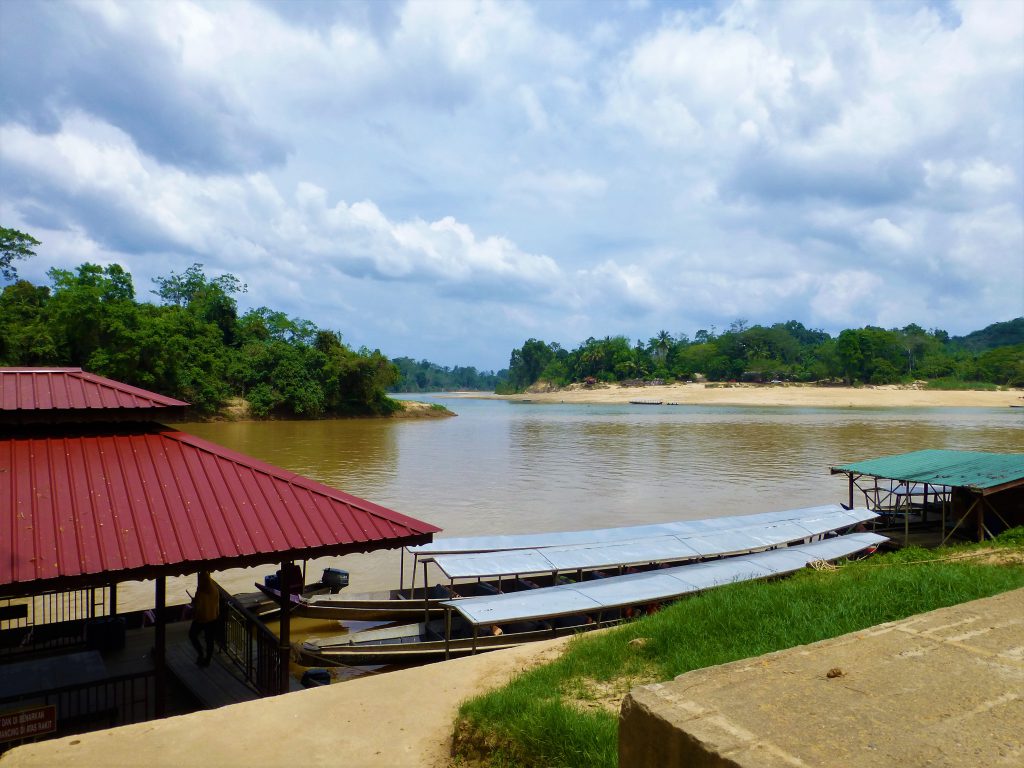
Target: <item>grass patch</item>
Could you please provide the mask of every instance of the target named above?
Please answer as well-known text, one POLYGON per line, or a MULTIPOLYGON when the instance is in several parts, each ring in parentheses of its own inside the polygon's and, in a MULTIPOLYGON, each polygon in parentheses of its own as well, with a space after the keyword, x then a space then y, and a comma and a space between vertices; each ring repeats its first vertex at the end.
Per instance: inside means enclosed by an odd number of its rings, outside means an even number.
POLYGON ((898 619, 1024 586, 1024 567, 1019 556, 1024 550, 1024 528, 1006 532, 998 541, 933 550, 911 548, 844 565, 836 571, 804 571, 782 580, 731 585, 680 601, 656 614, 600 634, 578 636, 559 660, 520 675, 504 687, 462 705, 454 734, 457 757, 491 766, 542 766, 549 767, 616 766, 618 721, 615 709, 580 704, 636 682, 664 681, 688 671, 822 640, 898 619))
POLYGON ((926 389, 931 390, 968 390, 997 391, 1002 388, 997 385, 989 382, 973 381, 966 381, 951 377, 941 377, 943 378, 932 379, 927 382, 926 389))

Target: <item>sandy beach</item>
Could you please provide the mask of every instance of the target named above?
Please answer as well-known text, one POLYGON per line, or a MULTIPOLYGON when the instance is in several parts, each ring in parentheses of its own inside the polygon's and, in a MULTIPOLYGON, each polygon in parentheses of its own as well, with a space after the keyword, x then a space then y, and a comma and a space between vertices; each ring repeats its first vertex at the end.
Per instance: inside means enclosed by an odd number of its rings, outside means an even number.
POLYGON ((445 393, 442 397, 478 397, 542 403, 607 404, 626 404, 633 400, 656 401, 664 404, 730 406, 826 408, 906 408, 910 407, 987 408, 1005 408, 1012 405, 1024 405, 1024 390, 984 391, 929 390, 899 385, 852 387, 831 387, 795 384, 770 385, 746 384, 691 383, 656 386, 626 387, 615 385, 599 385, 589 388, 578 385, 551 391, 536 391, 507 396, 476 393, 445 393))

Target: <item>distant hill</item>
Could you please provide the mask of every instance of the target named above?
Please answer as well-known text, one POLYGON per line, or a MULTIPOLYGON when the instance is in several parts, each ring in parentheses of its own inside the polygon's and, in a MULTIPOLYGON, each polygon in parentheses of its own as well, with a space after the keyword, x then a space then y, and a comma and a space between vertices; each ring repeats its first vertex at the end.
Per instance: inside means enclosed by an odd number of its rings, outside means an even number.
POLYGON ((1024 344, 1024 316, 1011 320, 992 324, 983 329, 971 333, 961 337, 952 337, 951 342, 973 352, 983 352, 994 348, 1006 346, 1024 344))

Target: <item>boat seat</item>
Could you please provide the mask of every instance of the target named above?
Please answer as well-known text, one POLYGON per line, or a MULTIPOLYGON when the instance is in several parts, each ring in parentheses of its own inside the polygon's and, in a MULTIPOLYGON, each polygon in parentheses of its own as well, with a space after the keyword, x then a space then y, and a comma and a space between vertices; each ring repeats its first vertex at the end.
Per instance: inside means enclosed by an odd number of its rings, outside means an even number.
POLYGON ((449 599, 455 597, 451 590, 446 586, 440 583, 433 586, 428 589, 428 598, 440 600, 443 599, 449 599))
POLYGON ((539 585, 532 581, 527 579, 518 579, 514 582, 515 590, 513 591, 522 591, 531 590, 539 588, 539 585))
POLYGON ((503 630, 505 635, 513 635, 544 630, 551 627, 547 622, 531 621, 520 621, 502 625, 503 630))

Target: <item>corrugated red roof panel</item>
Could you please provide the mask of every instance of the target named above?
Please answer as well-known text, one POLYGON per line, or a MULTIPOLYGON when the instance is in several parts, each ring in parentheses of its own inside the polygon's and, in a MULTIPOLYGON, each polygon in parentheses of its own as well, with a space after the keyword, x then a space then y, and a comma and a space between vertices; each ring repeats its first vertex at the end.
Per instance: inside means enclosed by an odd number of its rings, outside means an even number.
POLYGON ((0 506, 9 508, 0 517, 0 592, 14 593, 21 584, 78 579, 108 573, 120 580, 203 569, 217 569, 277 560, 374 549, 426 542, 439 528, 177 430, 163 430, 126 434, 24 435, 0 437, 0 506))
POLYGON ((0 411, 81 410, 159 409, 171 407, 176 408, 186 407, 188 403, 86 372, 79 368, 14 368, 0 367, 0 411))

